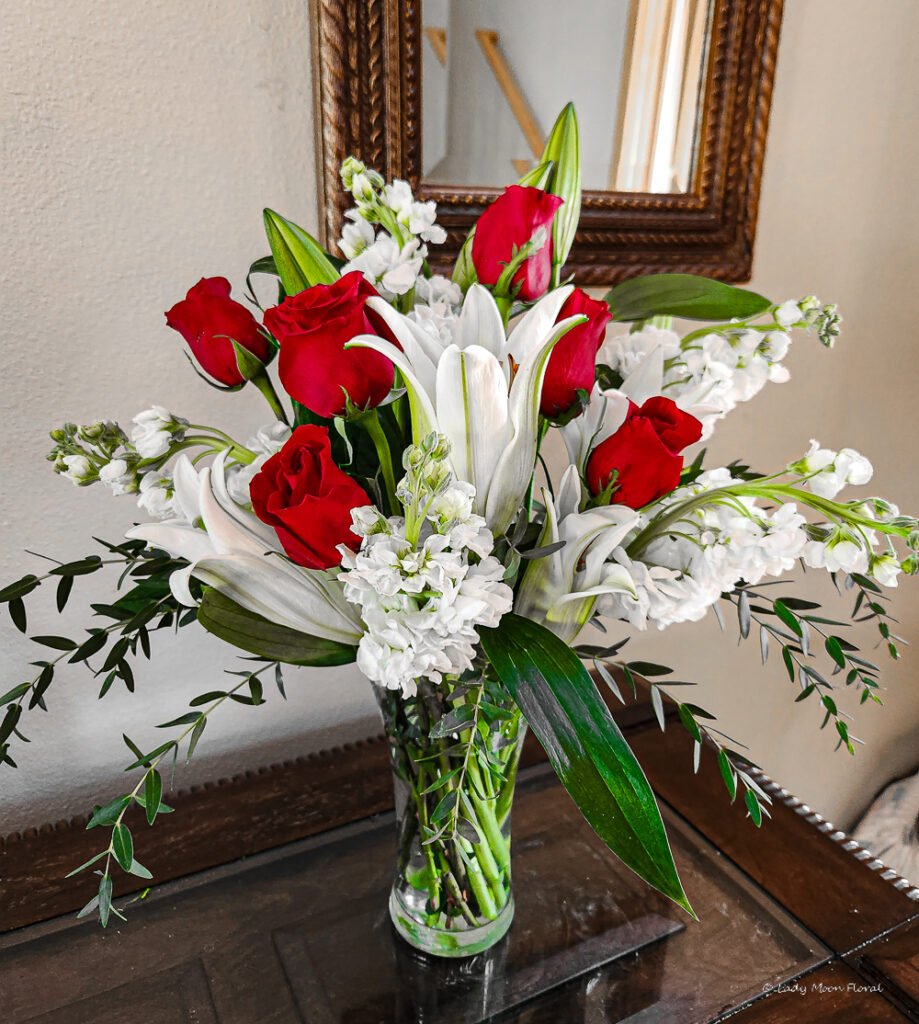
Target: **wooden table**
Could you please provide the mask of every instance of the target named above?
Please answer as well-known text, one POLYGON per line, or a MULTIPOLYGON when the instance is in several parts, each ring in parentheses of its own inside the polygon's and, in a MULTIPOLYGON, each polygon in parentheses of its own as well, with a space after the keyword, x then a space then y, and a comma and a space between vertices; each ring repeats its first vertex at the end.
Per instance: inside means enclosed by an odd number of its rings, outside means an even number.
POLYGON ((175 878, 128 911, 128 923, 101 932, 95 924, 57 916, 86 900, 86 883, 59 882, 66 870, 94 852, 96 839, 78 820, 0 843, 0 926, 13 929, 0 937, 0 1005, 3 1023, 81 1024, 94 1020, 143 1024, 250 1024, 481 1021, 507 998, 519 1001, 496 1020, 532 1024, 627 1021, 631 1024, 682 1024, 729 1019, 737 1024, 919 1022, 919 892, 769 780, 760 781, 774 797, 773 820, 756 831, 739 806, 729 806, 712 754, 706 751, 699 775, 692 774, 691 741, 675 723, 661 732, 640 704, 620 713, 620 720, 661 801, 682 879, 701 920, 696 925, 631 875, 597 840, 533 747, 514 807, 514 885, 518 910, 509 941, 463 965, 419 957, 393 935, 385 906, 394 852, 386 745, 378 739, 176 795, 177 814, 156 827, 162 844, 154 856, 138 853, 160 878, 175 878), (622 957, 609 957, 649 930, 674 932, 622 957))

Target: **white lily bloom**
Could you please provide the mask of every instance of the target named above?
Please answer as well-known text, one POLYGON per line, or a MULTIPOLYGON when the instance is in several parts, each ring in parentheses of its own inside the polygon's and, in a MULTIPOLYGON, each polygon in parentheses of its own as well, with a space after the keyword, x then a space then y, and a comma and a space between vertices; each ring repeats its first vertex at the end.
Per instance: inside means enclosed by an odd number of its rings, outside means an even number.
POLYGON ((141 539, 191 564, 170 576, 170 587, 178 602, 192 607, 196 603, 188 587, 192 576, 236 601, 239 605, 276 623, 318 637, 355 645, 363 632, 356 612, 345 600, 336 573, 295 566, 284 555, 273 530, 231 499, 226 483, 225 453, 221 453, 211 467, 196 471, 185 455, 176 462, 174 475, 175 491, 174 503, 183 516, 166 522, 143 524, 129 531, 127 537, 141 539))
POLYGON ((565 545, 558 550, 530 561, 523 576, 515 605, 515 612, 543 624, 567 643, 572 643, 592 615, 598 597, 614 593, 624 592, 638 600, 635 585, 629 571, 621 565, 606 564, 609 557, 638 523, 640 514, 622 505, 613 505, 580 511, 581 485, 577 467, 572 464, 564 474, 556 501, 544 488, 542 493, 546 509, 546 519, 537 547, 547 547, 562 541, 565 545))
POLYGON ((401 345, 401 349, 376 335, 357 336, 348 345, 373 349, 389 357, 404 376, 411 408, 414 440, 416 444, 433 431, 443 434, 451 443, 450 461, 456 477, 475 486, 475 512, 484 516, 490 529, 497 535, 505 531, 521 506, 535 465, 541 389, 548 359, 555 344, 572 327, 586 319, 580 315, 556 323, 559 312, 573 289, 570 285, 551 292, 521 317, 507 337, 499 310, 489 291, 480 285, 472 285, 448 338, 443 331, 430 332, 377 297, 368 300, 369 306, 383 318, 401 345))

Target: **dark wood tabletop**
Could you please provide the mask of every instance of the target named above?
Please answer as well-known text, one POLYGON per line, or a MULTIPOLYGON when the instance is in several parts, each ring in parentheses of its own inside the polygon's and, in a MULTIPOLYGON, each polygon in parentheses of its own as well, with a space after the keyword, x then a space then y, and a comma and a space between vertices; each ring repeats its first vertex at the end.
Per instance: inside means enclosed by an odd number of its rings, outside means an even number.
POLYGON ((218 1022, 222 1024, 429 1022, 629 1022, 633 1024, 688 1024, 729 1019, 737 1024, 919 1021, 919 889, 889 870, 838 829, 762 775, 758 781, 773 798, 772 819, 757 831, 739 805, 729 805, 712 752, 705 750, 698 775, 692 772, 692 740, 674 723, 663 733, 642 705, 621 711, 620 722, 659 797, 684 885, 700 917, 698 924, 639 882, 596 838, 532 745, 514 806, 514 884, 517 912, 509 937, 492 950, 466 962, 422 958, 394 935, 385 910, 395 845, 386 745, 380 738, 174 795, 175 814, 156 827, 160 839, 144 858, 158 879, 171 879, 128 908, 128 924, 115 921, 105 931, 68 913, 87 900, 92 879, 62 881, 63 874, 95 851, 96 838, 78 819, 0 841, 0 1004, 4 1024, 34 1021, 44 1024, 218 1022))

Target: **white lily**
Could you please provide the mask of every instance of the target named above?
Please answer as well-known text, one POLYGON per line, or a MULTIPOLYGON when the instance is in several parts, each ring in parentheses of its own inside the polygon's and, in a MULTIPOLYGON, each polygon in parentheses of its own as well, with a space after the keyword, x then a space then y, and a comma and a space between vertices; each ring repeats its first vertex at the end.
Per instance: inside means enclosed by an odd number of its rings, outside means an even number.
POLYGON ((297 567, 286 558, 273 530, 248 510, 234 502, 227 489, 225 474, 225 453, 220 454, 211 467, 196 471, 185 455, 177 461, 174 473, 176 502, 183 518, 137 526, 126 534, 167 551, 171 556, 188 560, 190 565, 171 574, 170 587, 178 602, 192 607, 196 603, 188 587, 192 576, 229 597, 243 607, 271 621, 311 635, 348 644, 357 644, 363 631, 355 609, 345 600, 336 573, 297 567))
POLYGON ((638 524, 638 513, 624 506, 614 505, 580 511, 581 485, 577 467, 573 465, 564 473, 556 500, 543 488, 542 494, 546 509, 546 519, 537 547, 546 547, 564 541, 564 546, 554 552, 530 561, 523 576, 514 609, 516 613, 543 624, 567 643, 572 643, 592 615, 597 598, 607 593, 626 592, 637 597, 631 575, 623 566, 605 564, 613 551, 638 524))
POLYGON ((476 513, 482 515, 495 535, 505 532, 522 504, 535 466, 542 381, 552 348, 569 329, 587 319, 581 315, 555 322, 572 286, 556 289, 531 308, 507 335, 496 303, 487 289, 475 284, 467 292, 460 315, 454 319, 445 345, 442 333, 438 338, 379 298, 368 299, 371 308, 385 320, 402 349, 375 335, 359 335, 348 346, 368 347, 389 357, 403 374, 410 402, 414 442, 419 443, 433 430, 445 435, 451 443, 451 464, 456 477, 475 486, 476 513))

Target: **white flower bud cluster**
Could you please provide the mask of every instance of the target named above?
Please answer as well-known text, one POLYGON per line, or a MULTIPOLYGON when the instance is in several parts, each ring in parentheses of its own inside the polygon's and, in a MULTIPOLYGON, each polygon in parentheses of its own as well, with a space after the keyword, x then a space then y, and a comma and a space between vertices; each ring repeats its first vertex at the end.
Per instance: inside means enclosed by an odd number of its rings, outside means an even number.
POLYGON ((162 406, 156 405, 136 415, 133 419, 134 426, 131 436, 132 444, 142 459, 155 459, 167 454, 173 443, 181 440, 184 436, 188 421, 171 413, 162 406))
POLYGON ((838 451, 821 448, 818 441, 812 439, 807 453, 799 460, 789 465, 788 469, 806 478, 802 483, 811 491, 821 497, 832 499, 847 485, 861 486, 868 483, 873 475, 873 468, 869 460, 853 449, 845 448, 838 451))
MULTIPOLYGON (((881 551, 875 550, 878 541, 877 532, 866 526, 852 527, 843 525, 811 527, 811 537, 803 553, 804 564, 812 568, 822 568, 829 572, 838 572, 868 574, 883 586, 896 587, 903 565, 893 550, 881 551)), ((872 499, 855 507, 854 511, 866 519, 886 520, 898 517, 900 512, 896 506, 880 499, 872 499)))
POLYGON ((609 334, 598 355, 598 363, 607 365, 627 383, 630 377, 637 381, 654 369, 647 395, 638 395, 635 400, 642 401, 651 394, 662 394, 671 399, 683 410, 697 417, 703 425, 702 440, 710 436, 717 421, 722 419, 739 404, 755 397, 768 382, 783 383, 791 377, 783 362, 790 344, 790 337, 780 329, 765 333, 742 329, 721 333, 716 331, 694 338, 684 346, 679 336, 672 330, 648 326, 634 333, 609 334))
POLYGON ((635 583, 637 597, 621 591, 600 599, 598 613, 626 621, 643 630, 651 623, 661 629, 678 622, 700 620, 723 592, 731 591, 741 581, 754 585, 767 576, 777 576, 791 569, 804 552, 807 543, 806 522, 793 503, 782 504, 775 512, 760 507, 754 497, 732 497, 727 501, 717 500, 695 507, 643 550, 638 558, 631 559, 624 550, 651 518, 680 502, 732 484, 731 470, 723 468, 704 473, 692 484, 678 489, 643 515, 636 530, 613 555, 613 562, 628 569, 635 583))
POLYGON ((513 590, 503 582, 504 566, 492 554, 494 539, 483 518, 472 513, 474 489, 470 484, 454 479, 445 460, 447 450, 441 438, 406 452, 407 476, 399 492, 407 500, 405 517, 386 517, 369 505, 352 511, 353 531, 363 539, 358 553, 342 546, 342 580, 345 598, 359 607, 366 630, 358 645, 357 664, 367 677, 378 685, 410 695, 416 691, 418 678, 426 678, 437 684, 446 676, 458 676, 472 667, 478 641, 478 626, 494 627, 512 606, 513 590))
POLYGON ((447 234, 436 222, 436 206, 433 201, 421 202, 416 200, 408 183, 399 179, 385 185, 382 176, 350 156, 343 163, 341 173, 343 185, 356 201, 356 207, 346 212, 346 219, 338 245, 347 262, 341 273, 359 270, 384 298, 390 301, 411 291, 422 279, 422 268, 428 252, 426 243, 443 244, 447 234))

